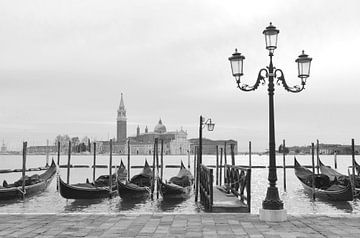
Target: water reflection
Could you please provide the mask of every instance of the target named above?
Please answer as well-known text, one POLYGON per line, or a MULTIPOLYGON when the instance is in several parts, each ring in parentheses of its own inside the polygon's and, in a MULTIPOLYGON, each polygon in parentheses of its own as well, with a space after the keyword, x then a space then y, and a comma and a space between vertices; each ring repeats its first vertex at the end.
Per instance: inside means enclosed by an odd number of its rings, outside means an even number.
POLYGON ((353 208, 349 201, 332 201, 324 199, 318 198, 316 197, 314 201, 312 193, 310 193, 302 189, 298 189, 295 191, 300 197, 302 192, 303 196, 309 199, 309 203, 311 208, 312 208, 313 213, 319 213, 319 210, 324 210, 319 208, 321 208, 326 206, 331 207, 335 209, 339 212, 351 213, 353 212, 353 208))
POLYGON ((116 207, 119 211, 125 211, 134 210, 139 207, 140 207, 145 204, 146 204, 149 199, 150 201, 150 198, 148 197, 136 197, 132 199, 120 199, 120 201, 116 207))
POLYGON ((4 200, 0 200, 0 207, 4 207, 3 206, 14 204, 17 203, 21 204, 19 203, 25 203, 23 202, 27 200, 25 198, 25 200, 18 198, 19 199, 4 200))
POLYGON ((188 199, 180 198, 168 198, 166 199, 160 199, 158 203, 157 202, 157 206, 160 211, 167 212, 171 212, 177 209, 183 203, 188 199))
POLYGON ((87 208, 95 204, 97 204, 102 203, 104 199, 77 199, 75 200, 69 199, 66 200, 66 204, 64 207, 64 211, 67 212, 77 212, 82 211, 87 208))

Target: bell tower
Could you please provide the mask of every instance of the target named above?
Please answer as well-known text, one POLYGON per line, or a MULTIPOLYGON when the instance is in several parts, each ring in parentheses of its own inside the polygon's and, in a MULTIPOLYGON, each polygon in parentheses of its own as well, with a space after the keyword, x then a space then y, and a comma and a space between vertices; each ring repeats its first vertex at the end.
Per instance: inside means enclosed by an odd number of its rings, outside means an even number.
POLYGON ((123 93, 121 93, 121 99, 119 107, 117 111, 117 142, 124 143, 126 142, 127 136, 127 123, 126 110, 124 104, 123 97, 123 93))

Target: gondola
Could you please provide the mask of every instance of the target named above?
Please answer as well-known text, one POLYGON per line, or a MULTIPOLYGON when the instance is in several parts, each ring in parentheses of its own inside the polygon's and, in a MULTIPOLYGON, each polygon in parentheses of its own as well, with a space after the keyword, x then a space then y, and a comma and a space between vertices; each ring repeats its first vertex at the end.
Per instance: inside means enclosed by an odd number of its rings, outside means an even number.
POLYGON ((360 176, 360 165, 356 162, 355 158, 354 160, 355 170, 357 175, 360 176))
POLYGON ((190 197, 190 193, 191 193, 194 180, 194 178, 190 171, 186 169, 182 162, 181 163, 180 169, 177 175, 171 178, 170 178, 169 182, 163 182, 163 180, 159 178, 158 179, 160 193, 164 199, 169 198, 182 198, 184 199, 190 197))
POLYGON ((110 197, 116 194, 116 177, 114 173, 111 177, 112 177, 112 188, 110 192, 109 185, 109 175, 103 175, 99 176, 99 178, 95 180, 95 183, 90 183, 88 180, 84 183, 68 184, 62 180, 59 175, 59 189, 61 196, 67 199, 98 199, 110 197))
MULTIPOLYGON (((27 197, 39 193, 43 191, 48 187, 52 180, 55 176, 57 171, 57 167, 54 161, 52 161, 51 165, 43 174, 37 175, 37 174, 30 176, 25 176, 25 196, 27 197)), ((3 186, 0 186, 0 200, 8 200, 15 199, 23 197, 22 184, 22 178, 12 184, 8 184, 5 180, 3 183, 3 186)))
MULTIPOLYGON (((144 198, 148 197, 150 195, 151 191, 152 181, 153 177, 153 173, 147 161, 145 161, 145 164, 143 170, 140 174, 133 176, 130 181, 126 180, 121 180, 119 179, 120 177, 118 172, 117 187, 119 196, 123 199, 144 198)), ((121 168, 124 172, 124 166, 123 164, 123 169, 120 164, 119 172, 121 168)))
POLYGON ((314 174, 308 169, 300 165, 295 157, 294 162, 294 168, 296 177, 300 180, 301 183, 304 188, 305 192, 309 193, 313 193, 312 182, 313 175, 315 180, 314 183, 315 187, 314 191, 315 193, 315 197, 326 200, 337 201, 349 201, 353 200, 353 196, 351 184, 350 182, 345 180, 343 185, 337 182, 331 183, 330 179, 327 175, 323 174, 314 174))
MULTIPOLYGON (((329 177, 330 181, 331 182, 332 182, 336 181, 340 183, 344 183, 344 180, 348 180, 349 182, 349 176, 340 173, 328 166, 324 165, 320 159, 319 160, 319 166, 321 174, 327 175, 329 177)), ((359 196, 360 194, 360 176, 356 175, 355 176, 355 184, 356 196, 359 196)), ((356 168, 356 163, 355 166, 356 168)))

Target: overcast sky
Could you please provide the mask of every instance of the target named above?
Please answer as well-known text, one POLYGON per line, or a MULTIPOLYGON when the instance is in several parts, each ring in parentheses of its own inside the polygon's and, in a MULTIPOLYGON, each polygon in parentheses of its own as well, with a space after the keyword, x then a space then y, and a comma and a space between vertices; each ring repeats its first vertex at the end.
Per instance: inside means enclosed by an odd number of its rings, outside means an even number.
POLYGON ((324 143, 350 143, 352 137, 360 144, 360 61, 360 1, 310 1, 305 0, 263 1, 189 1, 181 0, 133 1, 63 1, 46 0, 32 1, 0 1, 0 137, 10 149, 20 148, 23 140, 28 140, 30 145, 46 144, 46 139, 53 141, 57 134, 61 134, 105 140, 116 136, 116 119, 121 93, 123 93, 128 119, 128 135, 134 135, 138 124, 144 130, 146 124, 152 132, 160 117, 169 131, 183 128, 189 132, 189 138, 197 137, 199 116, 211 117, 216 124, 214 132, 204 131, 204 137, 216 139, 238 139, 240 151, 245 151, 250 139, 255 150, 265 150, 268 146, 268 103, 267 86, 261 86, 254 92, 239 91, 232 76, 228 59, 236 47, 246 57, 244 67, 244 80, 249 84, 255 82, 259 69, 267 66, 269 61, 262 32, 271 21, 280 31, 279 38, 274 60, 275 67, 282 69, 289 84, 298 84, 296 60, 302 49, 313 58, 310 78, 303 92, 296 94, 286 92, 280 85, 275 88, 275 118, 277 147, 285 138, 288 145, 302 145, 309 144, 317 139, 324 143))

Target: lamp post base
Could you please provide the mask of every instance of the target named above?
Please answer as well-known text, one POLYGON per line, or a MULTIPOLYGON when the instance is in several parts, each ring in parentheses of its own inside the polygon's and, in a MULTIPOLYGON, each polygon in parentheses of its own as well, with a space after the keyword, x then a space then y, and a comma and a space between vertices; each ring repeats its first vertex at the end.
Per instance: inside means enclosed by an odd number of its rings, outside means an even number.
POLYGON ((287 214, 286 209, 276 210, 272 210, 260 208, 259 211, 259 218, 261 221, 272 222, 282 222, 287 220, 287 214))

